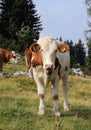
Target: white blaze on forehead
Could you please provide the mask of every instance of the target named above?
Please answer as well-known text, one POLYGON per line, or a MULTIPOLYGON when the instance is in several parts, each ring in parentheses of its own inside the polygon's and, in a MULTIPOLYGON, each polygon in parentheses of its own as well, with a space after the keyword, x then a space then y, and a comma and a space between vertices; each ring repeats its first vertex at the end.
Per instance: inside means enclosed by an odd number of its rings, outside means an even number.
POLYGON ((41 51, 43 63, 43 67, 45 67, 45 64, 53 64, 54 69, 55 67, 55 63, 56 53, 57 47, 56 40, 54 38, 50 37, 44 37, 40 38, 37 42, 41 47, 41 51))
POLYGON ((46 49, 48 51, 55 50, 57 46, 56 45, 56 40, 54 38, 50 37, 44 37, 40 38, 37 42, 41 47, 42 50, 43 48, 46 52, 46 49))

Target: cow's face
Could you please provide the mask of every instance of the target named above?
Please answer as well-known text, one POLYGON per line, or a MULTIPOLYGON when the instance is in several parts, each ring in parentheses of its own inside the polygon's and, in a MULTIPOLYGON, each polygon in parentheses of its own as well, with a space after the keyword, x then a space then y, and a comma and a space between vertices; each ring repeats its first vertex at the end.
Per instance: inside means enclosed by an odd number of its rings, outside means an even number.
POLYGON ((58 61, 56 60, 57 56, 56 58, 57 54, 57 52, 61 53, 59 52, 63 53, 67 50, 65 46, 65 44, 63 44, 57 45, 56 40, 52 38, 48 38, 50 39, 39 39, 37 43, 33 44, 31 48, 33 52, 36 52, 34 53, 39 52, 40 52, 42 61, 43 69, 46 70, 47 75, 51 75, 53 70, 57 67, 55 65, 57 64, 54 62, 58 61))
POLYGON ((10 51, 9 55, 9 59, 13 62, 17 64, 18 63, 18 59, 17 59, 15 51, 10 51))
MULTIPOLYGON (((32 48, 31 46, 33 52, 35 53, 39 52, 38 53, 40 52, 42 61, 43 69, 46 70, 47 75, 51 75, 53 69, 55 69, 55 63, 56 59, 57 47, 56 40, 54 39, 50 39, 47 41, 41 41, 43 42, 38 41, 38 43, 33 45, 32 44, 32 48)), ((38 57, 36 60, 37 62, 38 57)))
POLYGON ((57 49, 56 41, 53 39, 51 40, 37 43, 39 44, 41 49, 40 48, 42 57, 43 64, 43 68, 46 70, 51 70, 55 68, 55 61, 56 57, 57 49))

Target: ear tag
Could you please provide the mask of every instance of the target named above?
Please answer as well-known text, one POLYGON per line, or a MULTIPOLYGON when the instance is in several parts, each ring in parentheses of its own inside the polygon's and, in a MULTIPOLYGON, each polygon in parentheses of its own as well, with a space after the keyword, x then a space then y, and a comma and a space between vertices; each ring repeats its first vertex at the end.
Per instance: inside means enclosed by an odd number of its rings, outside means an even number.
POLYGON ((64 47, 59 50, 63 53, 66 51, 65 47, 64 47))

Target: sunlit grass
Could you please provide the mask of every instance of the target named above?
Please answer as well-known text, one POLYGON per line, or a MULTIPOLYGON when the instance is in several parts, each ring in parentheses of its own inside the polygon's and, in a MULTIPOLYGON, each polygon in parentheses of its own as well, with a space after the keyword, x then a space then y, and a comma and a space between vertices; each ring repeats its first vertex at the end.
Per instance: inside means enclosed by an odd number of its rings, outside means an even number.
POLYGON ((4 67, 4 71, 6 75, 7 76, 1 77, 0 78, 0 130, 91 130, 91 79, 73 76, 69 76, 69 92, 68 94, 70 106, 70 111, 66 113, 63 110, 63 97, 61 83, 60 81, 59 92, 59 99, 61 111, 61 116, 58 120, 54 115, 53 108, 53 101, 51 95, 51 89, 50 84, 47 88, 46 86, 45 105, 45 115, 43 116, 39 116, 37 112, 38 112, 39 98, 38 100, 37 89, 33 79, 30 79, 28 75, 24 75, 14 76, 15 71, 26 71, 25 61, 24 63, 24 61, 20 63, 15 65, 16 64, 5 65, 4 67))

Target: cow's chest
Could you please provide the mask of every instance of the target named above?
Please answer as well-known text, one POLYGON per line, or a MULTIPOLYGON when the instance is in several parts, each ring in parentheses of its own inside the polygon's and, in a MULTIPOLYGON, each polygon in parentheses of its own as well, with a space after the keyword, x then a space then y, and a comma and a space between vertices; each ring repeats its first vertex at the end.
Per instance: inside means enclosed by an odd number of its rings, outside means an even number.
POLYGON ((45 87, 49 82, 53 82, 54 81, 56 76, 58 75, 58 70, 56 69, 55 71, 54 69, 51 75, 47 75, 46 70, 44 70, 42 66, 38 66, 35 68, 33 68, 33 73, 34 79, 36 79, 40 81, 45 84, 45 87))

